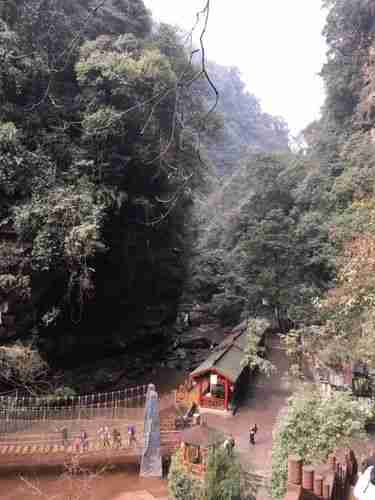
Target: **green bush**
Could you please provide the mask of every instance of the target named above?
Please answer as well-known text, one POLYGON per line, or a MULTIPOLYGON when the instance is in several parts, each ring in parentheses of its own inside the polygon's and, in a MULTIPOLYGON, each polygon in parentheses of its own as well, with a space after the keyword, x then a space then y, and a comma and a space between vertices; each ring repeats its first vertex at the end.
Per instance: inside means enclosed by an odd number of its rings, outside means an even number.
POLYGON ((350 438, 363 436, 365 423, 368 415, 348 393, 334 392, 330 398, 324 399, 316 389, 304 386, 301 391, 289 399, 287 408, 279 417, 273 436, 272 463, 272 478, 271 485, 273 498, 278 499, 282 498, 286 488, 288 455, 297 454, 303 458, 304 463, 309 464, 316 461, 324 461, 328 455, 338 447, 348 446, 350 438))
POLYGON ((168 477, 170 495, 175 500, 241 500, 248 496, 241 494, 242 480, 242 474, 243 474, 239 460, 235 455, 228 455, 228 452, 222 448, 219 448, 209 454, 206 474, 203 482, 188 474, 181 462, 181 456, 179 452, 173 457, 168 477))
POLYGON ((182 464, 180 451, 173 456, 168 476, 168 484, 170 496, 175 500, 200 500, 202 497, 202 486, 199 480, 195 479, 190 475, 186 471, 182 464))
POLYGON ((206 476, 205 475, 204 489, 205 491, 202 500, 241 500, 241 467, 239 461, 235 455, 234 456, 228 455, 227 451, 222 448, 220 448, 209 454, 206 476))

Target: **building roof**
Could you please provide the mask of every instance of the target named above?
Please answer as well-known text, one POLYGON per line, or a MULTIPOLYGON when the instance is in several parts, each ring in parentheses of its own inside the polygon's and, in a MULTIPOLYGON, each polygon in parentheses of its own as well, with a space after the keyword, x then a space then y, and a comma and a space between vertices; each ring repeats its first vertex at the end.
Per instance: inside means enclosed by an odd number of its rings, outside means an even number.
POLYGON ((226 439, 226 435, 220 431, 214 428, 208 426, 204 424, 196 426, 186 430, 182 431, 180 439, 184 443, 196 446, 208 447, 219 444, 223 443, 226 439))
POLYGON ((244 356, 247 343, 247 331, 246 328, 230 335, 220 344, 213 351, 208 358, 189 375, 194 378, 207 372, 212 371, 217 372, 231 382, 235 383, 244 369, 243 364, 244 356))
MULTIPOLYGON (((232 383, 237 381, 243 370, 243 361, 245 357, 245 353, 248 342, 247 325, 247 321, 245 321, 233 329, 231 334, 227 337, 217 346, 206 360, 194 370, 189 375, 194 378, 210 371, 217 372, 232 383)), ((261 319, 255 320, 257 333, 260 342, 263 334, 269 326, 268 321, 261 319)))

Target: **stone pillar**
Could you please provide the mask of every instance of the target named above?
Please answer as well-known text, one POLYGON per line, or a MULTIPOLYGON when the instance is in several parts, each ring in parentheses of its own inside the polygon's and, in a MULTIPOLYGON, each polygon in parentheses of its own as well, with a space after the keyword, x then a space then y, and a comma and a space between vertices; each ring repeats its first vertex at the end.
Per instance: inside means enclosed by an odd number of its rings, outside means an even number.
POLYGON ((318 475, 316 475, 314 479, 314 487, 313 491, 316 496, 321 497, 323 496, 323 477, 318 475))
POLYGON ((145 415, 144 426, 144 447, 141 460, 140 476, 145 477, 162 477, 162 462, 160 436, 160 420, 158 395, 153 384, 149 384, 146 399, 145 415))
POLYGON ((294 455, 290 455, 288 459, 288 483, 297 485, 301 485, 302 481, 302 459, 298 456, 294 455))
POLYGON ((302 487, 307 490, 311 492, 313 492, 314 486, 314 468, 310 466, 303 466, 302 469, 302 487))

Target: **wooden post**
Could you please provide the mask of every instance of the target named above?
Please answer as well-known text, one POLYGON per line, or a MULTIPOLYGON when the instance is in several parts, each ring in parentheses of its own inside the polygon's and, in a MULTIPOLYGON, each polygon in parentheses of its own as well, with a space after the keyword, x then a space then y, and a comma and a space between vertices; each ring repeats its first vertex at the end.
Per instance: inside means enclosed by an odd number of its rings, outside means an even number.
POLYGON ((323 477, 319 475, 315 475, 314 480, 314 487, 313 491, 316 496, 321 497, 323 496, 323 477))
POLYGON ((314 486, 314 468, 310 466, 303 466, 302 469, 302 484, 303 488, 311 492, 313 492, 314 486))
POLYGON ((325 500, 329 500, 331 491, 329 482, 327 484, 323 479, 323 499, 325 500))
POLYGON ((225 379, 225 396, 224 407, 226 411, 228 410, 229 394, 229 384, 227 379, 225 379))
POLYGON ((200 378, 198 385, 198 402, 199 406, 201 405, 202 393, 202 382, 200 378))
POLYGON ((290 456, 289 455, 288 464, 288 483, 297 485, 301 485, 302 483, 302 460, 299 456, 294 455, 290 456))
POLYGON ((330 454, 328 458, 328 464, 331 468, 332 470, 336 470, 336 458, 335 454, 330 454))

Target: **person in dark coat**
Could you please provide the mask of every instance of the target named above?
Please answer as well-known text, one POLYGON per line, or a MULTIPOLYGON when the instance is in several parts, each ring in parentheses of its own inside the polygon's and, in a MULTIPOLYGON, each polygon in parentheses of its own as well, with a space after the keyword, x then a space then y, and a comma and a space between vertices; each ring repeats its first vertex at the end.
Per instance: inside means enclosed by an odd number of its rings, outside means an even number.
POLYGON ((61 433, 62 443, 64 447, 64 448, 68 448, 67 447, 69 443, 68 429, 65 425, 61 430, 61 433))
POLYGON ((254 424, 254 426, 250 428, 249 434, 249 438, 250 444, 255 445, 255 437, 258 431, 258 428, 256 424, 254 424))

